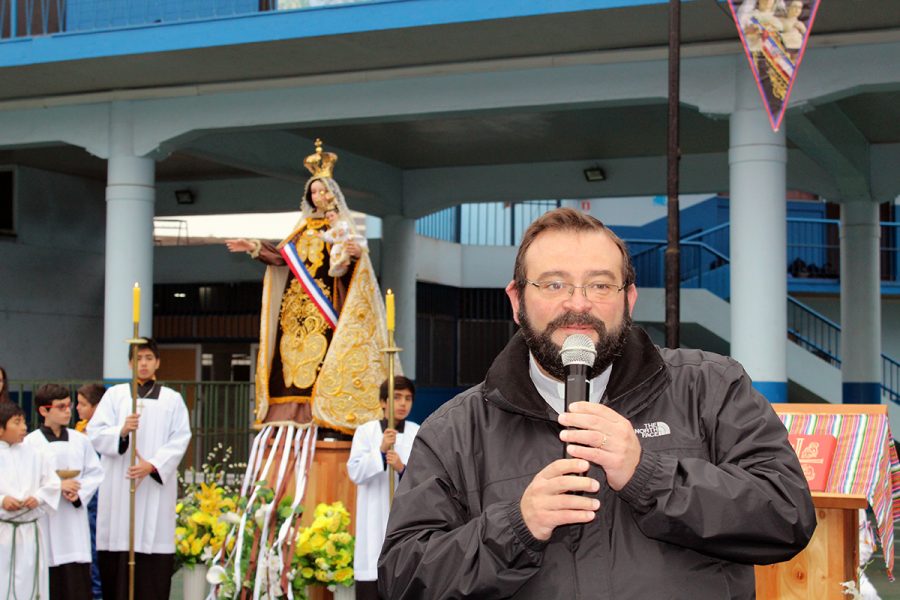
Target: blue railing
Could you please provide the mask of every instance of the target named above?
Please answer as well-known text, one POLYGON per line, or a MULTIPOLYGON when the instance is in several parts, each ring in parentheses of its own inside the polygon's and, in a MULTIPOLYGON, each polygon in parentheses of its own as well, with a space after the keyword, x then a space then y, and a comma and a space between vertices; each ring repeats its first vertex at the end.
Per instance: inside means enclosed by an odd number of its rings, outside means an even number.
POLYGON ((834 279, 839 276, 839 221, 830 219, 787 218, 787 240, 788 272, 792 277, 805 278, 834 279))
POLYGON ((445 209, 416 220, 416 234, 439 240, 470 245, 517 245, 528 226, 538 217, 548 211, 558 207, 560 203, 555 200, 542 200, 511 203, 486 203, 466 204, 445 209))
POLYGON ((884 394, 893 402, 900 403, 900 363, 888 356, 882 354, 882 389, 884 394))
POLYGON ((788 313, 787 317, 788 329, 788 338, 815 355, 836 367, 840 367, 840 326, 792 297, 788 295, 788 313))
MULTIPOLYGON (((717 249, 705 243, 697 241, 681 241, 681 288, 704 288, 728 301, 730 291, 729 286, 730 266, 728 257, 717 249)), ((661 287, 665 279, 665 255, 666 241, 655 239, 625 239, 631 253, 636 273, 638 287, 661 287)))
POLYGON ((0 40, 72 32, 100 31, 139 26, 167 24, 238 16, 270 11, 304 9, 335 4, 368 3, 376 0, 0 0, 0 40))

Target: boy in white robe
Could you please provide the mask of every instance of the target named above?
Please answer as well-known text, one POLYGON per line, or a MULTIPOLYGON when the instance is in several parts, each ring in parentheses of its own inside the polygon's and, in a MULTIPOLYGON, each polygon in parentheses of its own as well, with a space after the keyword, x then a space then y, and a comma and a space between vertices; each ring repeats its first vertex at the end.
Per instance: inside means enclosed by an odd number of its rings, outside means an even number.
POLYGON ((27 432, 23 409, 14 403, 9 401, 0 401, 0 554, 0 597, 30 600, 34 598, 49 598, 48 567, 41 541, 40 516, 56 510, 60 497, 60 481, 47 457, 32 447, 22 444, 27 432))
POLYGON ((24 444, 46 455, 55 471, 60 477, 62 497, 55 513, 43 516, 41 520, 42 540, 49 569, 49 593, 53 600, 83 600, 92 598, 91 579, 91 548, 87 506, 103 479, 103 472, 98 458, 89 440, 85 435, 67 427, 72 417, 72 402, 69 390, 61 385, 47 384, 40 387, 35 394, 35 403, 43 425, 26 436, 24 444))
POLYGON ((390 507, 388 469, 389 465, 395 469, 397 483, 405 469, 419 425, 406 419, 411 410, 414 399, 415 389, 413 382, 405 377, 397 375, 394 379, 394 407, 395 429, 388 428, 387 412, 388 380, 381 385, 380 396, 382 408, 385 412, 385 419, 366 423, 357 428, 354 434, 347 466, 350 479, 357 485, 356 537, 354 561, 354 577, 356 581, 356 596, 358 600, 377 600, 377 563, 384 540, 390 507))
POLYGON ((86 430, 96 450, 101 454, 105 477, 99 493, 97 528, 97 549, 104 599, 128 598, 129 503, 131 478, 137 481, 135 499, 135 600, 168 600, 174 568, 175 513, 178 467, 191 438, 188 413, 182 395, 155 382, 155 375, 161 363, 156 343, 150 338, 144 344, 133 346, 129 356, 137 361, 138 387, 138 413, 132 414, 131 384, 122 384, 111 387, 103 396, 86 430), (138 456, 134 467, 130 466, 131 432, 136 432, 138 456))

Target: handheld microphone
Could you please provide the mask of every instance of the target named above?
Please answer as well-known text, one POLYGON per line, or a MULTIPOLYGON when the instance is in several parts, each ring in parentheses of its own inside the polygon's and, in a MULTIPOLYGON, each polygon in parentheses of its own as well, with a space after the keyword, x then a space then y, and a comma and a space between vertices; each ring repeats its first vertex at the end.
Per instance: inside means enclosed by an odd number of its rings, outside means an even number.
POLYGON ((587 376, 594 364, 596 357, 596 348, 590 337, 584 334, 572 334, 564 340, 560 354, 561 360, 566 372, 565 389, 565 408, 567 412, 572 402, 584 401, 588 400, 588 385, 587 376))
POLYGON ((590 337, 584 334, 572 334, 564 340, 560 353, 561 360, 566 372, 565 389, 565 409, 567 413, 572 402, 584 401, 588 400, 588 383, 587 376, 595 361, 597 352, 594 344, 590 337))

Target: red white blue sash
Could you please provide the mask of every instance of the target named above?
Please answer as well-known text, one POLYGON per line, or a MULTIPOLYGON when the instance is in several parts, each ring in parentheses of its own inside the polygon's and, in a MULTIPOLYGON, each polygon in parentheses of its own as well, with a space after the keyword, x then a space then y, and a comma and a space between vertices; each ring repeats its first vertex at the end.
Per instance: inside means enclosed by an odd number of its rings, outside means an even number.
POLYGON ((754 24, 762 31, 762 51, 768 61, 781 75, 788 83, 792 80, 794 73, 794 65, 791 59, 778 41, 775 36, 771 35, 754 16, 750 22, 754 24))
POLYGON ((280 252, 294 275, 301 284, 307 294, 331 328, 335 330, 339 316, 328 298, 309 272, 300 258, 294 242, 288 242, 281 247, 280 252))

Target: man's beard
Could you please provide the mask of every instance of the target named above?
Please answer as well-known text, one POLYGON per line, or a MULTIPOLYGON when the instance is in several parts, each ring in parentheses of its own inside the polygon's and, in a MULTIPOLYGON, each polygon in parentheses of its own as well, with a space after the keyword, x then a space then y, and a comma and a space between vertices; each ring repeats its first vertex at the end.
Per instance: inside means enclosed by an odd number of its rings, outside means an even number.
POLYGON ((622 352, 632 326, 632 319, 626 302, 624 306, 622 322, 618 327, 608 333, 604 322, 589 314, 581 313, 567 312, 550 322, 543 331, 538 332, 532 327, 528 318, 524 299, 520 299, 518 315, 519 323, 526 344, 537 362, 549 375, 558 380, 565 381, 566 376, 560 353, 562 347, 553 342, 551 336, 557 329, 574 325, 588 326, 594 329, 598 336, 598 341, 595 345, 597 355, 594 364, 588 374, 588 379, 592 379, 602 373, 622 352))

